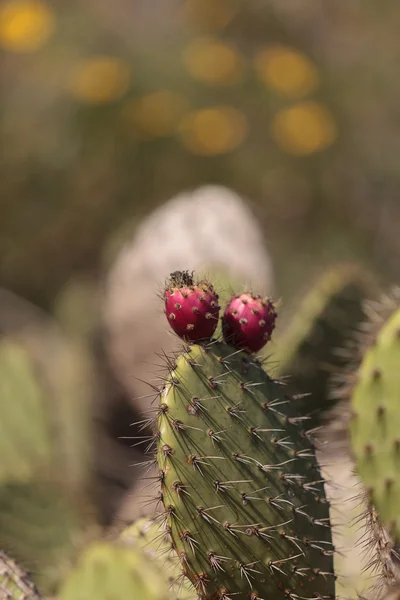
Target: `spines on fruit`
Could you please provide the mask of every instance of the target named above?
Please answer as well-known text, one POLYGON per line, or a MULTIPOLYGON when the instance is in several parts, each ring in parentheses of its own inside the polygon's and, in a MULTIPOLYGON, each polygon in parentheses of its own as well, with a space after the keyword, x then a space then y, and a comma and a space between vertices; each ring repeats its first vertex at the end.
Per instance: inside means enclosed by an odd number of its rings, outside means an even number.
POLYGON ((225 342, 233 346, 238 349, 241 349, 251 354, 260 351, 270 339, 275 326, 275 322, 277 316, 274 305, 270 299, 249 293, 243 293, 241 294, 235 294, 228 303, 225 309, 222 319, 222 331, 225 342))
POLYGON ((170 326, 179 337, 191 341, 200 341, 210 339, 217 328, 220 308, 218 302, 218 296, 215 292, 213 287, 208 281, 193 281, 193 275, 186 271, 172 272, 164 293, 165 305, 165 313, 170 326))

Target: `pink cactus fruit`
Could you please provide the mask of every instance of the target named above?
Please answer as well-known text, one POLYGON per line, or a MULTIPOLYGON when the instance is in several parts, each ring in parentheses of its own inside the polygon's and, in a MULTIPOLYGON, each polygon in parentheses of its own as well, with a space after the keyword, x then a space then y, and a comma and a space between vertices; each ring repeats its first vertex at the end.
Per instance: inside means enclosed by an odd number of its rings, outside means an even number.
POLYGON ((226 307, 222 320, 222 329, 225 342, 249 353, 258 352, 269 340, 275 327, 275 322, 277 316, 274 305, 270 299, 248 293, 244 293, 239 295, 234 295, 226 307))
POLYGON ((213 336, 218 324, 220 306, 218 302, 218 296, 210 283, 204 280, 194 283, 193 275, 186 271, 177 271, 170 274, 170 279, 164 292, 165 306, 165 311, 169 324, 178 336, 189 341, 196 342, 209 339, 213 336))

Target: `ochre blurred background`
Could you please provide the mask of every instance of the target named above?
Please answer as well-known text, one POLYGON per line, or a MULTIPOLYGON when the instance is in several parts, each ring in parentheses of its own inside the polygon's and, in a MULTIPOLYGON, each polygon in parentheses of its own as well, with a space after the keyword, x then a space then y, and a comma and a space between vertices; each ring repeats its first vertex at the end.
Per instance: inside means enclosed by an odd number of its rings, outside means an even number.
POLYGON ((364 0, 325 2, 308 0, 87 0, 81 1, 3 0, 0 9, 0 32, 2 97, 1 156, 0 283, 48 309, 63 286, 75 274, 101 275, 127 233, 153 209, 178 192, 207 183, 222 184, 245 196, 261 223, 276 270, 279 293, 286 296, 303 283, 308 271, 333 260, 358 257, 389 278, 395 273, 400 247, 397 225, 400 216, 398 159, 400 140, 397 129, 400 107, 398 78, 400 7, 396 0, 364 0))

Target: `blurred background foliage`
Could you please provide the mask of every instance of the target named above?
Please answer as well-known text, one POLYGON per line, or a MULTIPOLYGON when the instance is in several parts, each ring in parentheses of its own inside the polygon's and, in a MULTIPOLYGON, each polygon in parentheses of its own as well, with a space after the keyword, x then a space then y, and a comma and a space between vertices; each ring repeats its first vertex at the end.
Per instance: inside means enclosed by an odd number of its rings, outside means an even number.
MULTIPOLYGON (((48 400, 50 457, 38 469, 28 448, 23 457, 30 469, 20 492, 7 487, 0 490, 0 522, 12 528, 0 527, 0 546, 31 570, 31 556, 46 564, 48 557, 37 554, 35 535, 27 538, 24 523, 36 524, 41 548, 63 548, 65 559, 38 569, 38 580, 51 591, 69 564, 71 553, 101 526, 130 519, 154 509, 147 485, 138 494, 138 465, 145 464, 143 441, 132 443, 132 434, 142 434, 140 410, 151 405, 150 393, 161 383, 154 362, 173 349, 174 339, 168 332, 155 287, 181 257, 191 265, 209 268, 220 291, 245 279, 283 299, 275 338, 279 344, 281 323, 296 313, 301 295, 308 301, 311 284, 332 265, 361 264, 374 283, 398 283, 400 251, 400 134, 399 34, 400 8, 399 0, 129 0, 1 0, 0 5, 0 340, 18 342, 28 353, 48 400), (43 502, 50 481, 54 500, 43 502), (239 196, 247 203, 256 220, 242 207, 239 196), (23 515, 22 526, 12 516, 23 515)), ((331 351, 342 338, 330 338, 326 354, 320 351, 321 323, 307 334, 307 319, 300 312, 296 331, 304 335, 310 375, 321 385, 326 400, 327 374, 339 370, 331 351)), ((345 270, 333 270, 340 305, 317 295, 309 303, 312 310, 327 301, 323 332, 339 329, 338 321, 352 321, 351 310, 340 294, 346 286, 345 270)), ((18 405, 3 382, 0 403, 19 432, 18 405)), ((335 478, 354 495, 353 484, 339 457, 335 478)), ((363 269, 354 292, 357 315, 366 292, 363 269)), ((346 573, 358 578, 363 569, 345 552, 346 573)), ((347 535, 347 547, 354 555, 355 540, 347 535)), ((22 385, 24 378, 16 372, 13 381, 22 385)), ((40 418, 36 424, 38 437, 43 429, 40 418)), ((285 350, 295 345, 290 335, 285 350)), ((24 420, 34 430, 34 419, 24 420)))
POLYGON ((399 221, 400 137, 396 128, 400 118, 400 86, 398 82, 400 7, 397 0, 337 0, 333 2, 312 0, 74 0, 3 0, 0 6, 0 28, 2 99, 0 142, 0 284, 43 307, 51 307, 58 292, 73 275, 100 278, 125 236, 145 215, 176 193, 207 183, 223 184, 246 196, 261 223, 276 270, 278 293, 288 296, 303 282, 308 272, 336 260, 355 258, 367 263, 385 279, 395 278, 400 251, 399 221))

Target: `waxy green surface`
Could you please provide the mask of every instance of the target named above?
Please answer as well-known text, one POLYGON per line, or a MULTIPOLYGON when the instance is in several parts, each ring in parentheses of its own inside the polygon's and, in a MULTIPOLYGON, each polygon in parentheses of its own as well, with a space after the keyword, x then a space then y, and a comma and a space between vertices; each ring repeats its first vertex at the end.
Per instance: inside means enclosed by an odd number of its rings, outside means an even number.
POLYGON ((326 501, 323 483, 310 442, 304 434, 291 398, 285 396, 283 387, 272 380, 260 366, 245 354, 219 342, 212 342, 207 347, 193 345, 177 359, 160 399, 157 461, 161 472, 165 521, 170 528, 173 544, 181 560, 182 566, 202 598, 227 600, 232 597, 236 600, 311 598, 315 594, 334 599, 334 582, 329 507, 326 501))

